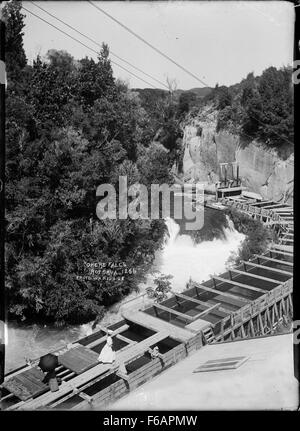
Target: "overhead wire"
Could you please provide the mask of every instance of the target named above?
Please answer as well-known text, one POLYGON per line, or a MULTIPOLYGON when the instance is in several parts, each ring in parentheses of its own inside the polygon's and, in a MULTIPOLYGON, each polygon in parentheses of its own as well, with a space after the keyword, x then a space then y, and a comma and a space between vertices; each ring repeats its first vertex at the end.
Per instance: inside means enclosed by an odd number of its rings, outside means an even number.
MULTIPOLYGON (((139 39, 145 43, 153 49, 176 65, 199 81, 203 84, 209 87, 210 86, 201 80, 182 66, 141 37, 134 32, 118 20, 111 15, 106 12, 89 0, 88 1, 90 4, 116 22, 139 39)), ((31 14, 54 28, 67 36, 96 54, 99 55, 99 52, 74 37, 38 15, 29 10, 22 5, 22 8, 31 14)), ((112 60, 110 60, 112 64, 114 64, 118 67, 124 70, 128 73, 155 89, 154 85, 130 71, 123 66, 112 60)), ((78 33, 100 46, 100 44, 82 33, 78 30, 53 15, 54 18, 71 28, 78 33)), ((273 132, 282 139, 289 143, 293 145, 293 143, 286 138, 283 137, 278 134, 279 133, 273 132)), ((255 116, 252 115, 250 116, 264 126, 265 124, 255 116)), ((43 10, 42 8, 31 1, 31 3, 43 10)), ((150 75, 149 76, 153 79, 163 84, 150 75)), ((142 73, 147 74, 143 70, 142 73)), ((46 13, 51 14, 44 10, 46 13)), ((122 59, 122 61, 127 61, 122 59)), ((128 61, 127 63, 131 65, 128 61)), ((163 85, 166 87, 164 83, 163 85)))
MULTIPOLYGON (((210 85, 206 83, 199 78, 194 74, 159 49, 131 29, 119 20, 110 14, 94 3, 90 0, 88 0, 89 4, 115 22, 123 28, 141 41, 162 56, 167 59, 174 64, 207 87, 210 87, 210 85)), ((294 144, 286 138, 282 137, 278 133, 274 132, 274 133, 290 144, 294 144)), ((266 125, 262 121, 252 115, 252 117, 261 124, 266 125)))
MULTIPOLYGON (((77 39, 58 27, 29 10, 25 7, 22 4, 22 8, 29 13, 44 22, 51 26, 62 33, 75 41, 91 51, 99 55, 99 51, 97 51, 91 47, 87 45, 81 41, 77 39)), ((112 64, 113 64, 124 70, 136 78, 142 81, 153 88, 156 89, 157 87, 137 75, 131 71, 130 71, 121 65, 116 62, 112 60, 110 60, 112 64)))
MULTIPOLYGON (((83 33, 76 28, 69 24, 65 21, 61 19, 35 3, 34 1, 28 1, 32 4, 50 16, 63 24, 83 37, 101 48, 102 46, 99 42, 83 33)), ((115 53, 110 49, 110 54, 127 64, 138 71, 138 72, 142 73, 147 76, 161 85, 165 87, 169 90, 168 86, 163 82, 146 72, 134 65, 130 62, 121 57, 115 53)))
POLYGON ((97 5, 95 5, 92 1, 88 0, 88 1, 92 6, 118 24, 126 30, 145 44, 171 62, 194 78, 205 86, 209 86, 205 82, 198 77, 183 66, 174 60, 169 56, 153 45, 141 36, 139 35, 124 24, 120 21, 104 10, 97 5))

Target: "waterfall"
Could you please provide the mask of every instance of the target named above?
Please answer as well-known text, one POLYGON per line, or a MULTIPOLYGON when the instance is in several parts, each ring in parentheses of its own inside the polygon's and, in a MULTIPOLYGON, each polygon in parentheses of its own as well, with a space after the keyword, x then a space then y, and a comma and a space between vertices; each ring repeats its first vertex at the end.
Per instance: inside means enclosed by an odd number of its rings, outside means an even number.
POLYGON ((224 238, 216 238, 210 241, 202 241, 201 243, 195 244, 190 236, 185 234, 179 234, 180 226, 172 219, 166 220, 169 234, 169 239, 155 263, 157 270, 163 274, 173 274, 172 287, 174 291, 180 292, 184 290, 190 277, 199 282, 206 280, 213 274, 219 274, 226 271, 226 264, 232 253, 237 251, 245 236, 235 230, 232 220, 227 217, 227 227, 223 227, 224 238))
POLYGON ((178 235, 180 230, 180 226, 171 218, 167 217, 165 220, 166 225, 168 230, 169 239, 168 239, 167 243, 170 244, 174 243, 178 235))
MULTIPOLYGON (((235 230, 234 224, 233 222, 228 215, 225 215, 229 231, 232 232, 236 231, 235 230)), ((225 230, 226 232, 226 229, 225 230)))
MULTIPOLYGON (((226 263, 232 252, 236 252, 245 236, 235 230, 232 220, 227 217, 227 228, 223 227, 224 239, 216 239, 195 244, 190 236, 185 234, 180 234, 180 227, 172 218, 166 218, 165 222, 168 229, 168 234, 163 250, 157 252, 152 270, 164 274, 169 274, 173 275, 172 284, 172 290, 179 292, 183 292, 190 277, 200 283, 214 274, 219 274, 226 271, 226 263)), ((10 325, 8 329, 9 341, 7 348, 7 356, 6 367, 8 371, 24 363, 24 356, 35 358, 52 350, 59 348, 77 339, 94 332, 92 328, 92 322, 81 325, 75 325, 61 330, 48 327, 30 327, 24 328, 10 325)), ((151 300, 140 297, 148 286, 153 286, 153 279, 158 275, 151 272, 147 275, 147 281, 140 284, 140 292, 133 292, 121 301, 109 308, 101 322, 101 326, 108 326, 120 320, 123 307, 141 308, 151 300), (129 303, 130 299, 134 300, 129 303)))

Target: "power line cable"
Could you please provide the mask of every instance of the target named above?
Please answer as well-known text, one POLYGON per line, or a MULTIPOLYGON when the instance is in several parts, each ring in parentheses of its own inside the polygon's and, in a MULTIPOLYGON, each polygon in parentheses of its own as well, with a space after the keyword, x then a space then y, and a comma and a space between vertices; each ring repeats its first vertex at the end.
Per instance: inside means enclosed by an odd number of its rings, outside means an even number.
POLYGON ((132 30, 124 24, 102 9, 98 6, 93 3, 92 1, 88 0, 89 3, 95 8, 99 11, 104 14, 122 27, 127 31, 133 35, 144 43, 152 49, 174 64, 182 70, 189 74, 191 76, 202 84, 207 87, 208 85, 194 74, 178 63, 166 54, 164 53, 156 47, 139 35, 132 30))
MULTIPOLYGON (((77 42, 91 51, 99 55, 99 52, 84 43, 67 33, 63 30, 57 27, 53 24, 44 19, 38 15, 29 10, 22 5, 22 8, 29 13, 44 22, 51 26, 65 35, 77 42)), ((147 81, 140 77, 135 74, 116 62, 112 60, 110 60, 111 62, 120 68, 124 70, 133 76, 142 81, 153 88, 156 89, 156 87, 147 81)))
MULTIPOLYGON (((203 81, 191 72, 178 63, 160 50, 142 37, 136 33, 120 21, 107 12, 105 11, 101 8, 93 3, 92 1, 88 0, 88 1, 92 6, 105 15, 125 29, 127 31, 133 35, 165 58, 167 59, 184 71, 207 87, 211 87, 209 85, 203 81)), ((287 142, 293 145, 293 143, 286 138, 285 138, 274 132, 274 134, 276 134, 287 142)), ((266 125, 259 120, 259 119, 253 116, 251 117, 253 118, 261 124, 266 125)))
MULTIPOLYGON (((81 32, 77 29, 51 13, 35 3, 36 2, 30 1, 31 5, 32 4, 50 16, 63 24, 93 43, 100 47, 102 47, 102 45, 95 40, 81 32)), ((110 54, 114 56, 130 66, 152 79, 169 90, 168 86, 164 83, 141 69, 133 65, 133 64, 119 56, 110 49, 110 54)))
MULTIPOLYGON (((99 52, 67 33, 63 30, 57 27, 53 24, 44 19, 38 15, 29 10, 22 5, 22 8, 37 18, 46 23, 67 36, 98 55, 99 55, 99 52)), ((152 85, 152 84, 140 77, 135 74, 116 62, 112 60, 109 61, 117 66, 143 82, 155 89, 157 88, 152 85)), ((274 132, 273 133, 290 144, 293 145, 294 143, 288 140, 288 139, 281 136, 278 133, 274 132)), ((261 124, 265 126, 265 123, 264 123, 257 118, 252 115, 250 116, 261 124)), ((95 6, 90 0, 88 0, 90 4, 100 10, 100 8, 95 6)), ((115 19, 108 14, 104 11, 102 12, 107 15, 114 20, 116 20, 115 19)), ((121 22, 116 21, 121 25, 123 26, 121 22)), ((208 84, 204 83, 206 86, 210 86, 208 84)), ((182 68, 181 66, 176 63, 180 68, 182 68)), ((174 61, 171 58, 170 61, 174 61)), ((128 30, 131 32, 130 28, 128 30)), ((161 55, 165 56, 163 53, 161 55)), ((194 76, 197 80, 198 78, 194 76)), ((125 25, 126 29, 128 28, 125 25)), ((184 68, 182 69, 186 71, 184 68)), ((152 48, 156 49, 155 47, 152 48)), ((146 41, 145 42, 148 44, 146 41)))

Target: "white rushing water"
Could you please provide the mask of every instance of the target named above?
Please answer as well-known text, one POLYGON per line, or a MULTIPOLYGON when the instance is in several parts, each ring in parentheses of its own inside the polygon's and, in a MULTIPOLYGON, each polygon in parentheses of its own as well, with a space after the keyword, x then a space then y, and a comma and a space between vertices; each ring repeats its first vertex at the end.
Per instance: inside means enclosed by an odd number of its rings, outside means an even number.
POLYGON ((174 277, 172 280, 173 290, 178 292, 183 291, 190 277, 194 280, 200 282, 206 280, 212 275, 218 274, 226 270, 226 263, 232 252, 236 252, 245 237, 236 231, 231 220, 227 220, 229 228, 223 228, 224 232, 224 239, 214 239, 211 241, 204 241, 198 244, 194 244, 192 238, 188 235, 179 235, 179 226, 171 219, 167 219, 166 222, 169 231, 170 237, 161 255, 161 261, 159 267, 160 272, 164 274, 170 274, 174 277))
MULTIPOLYGON (((169 234, 163 251, 157 252, 152 270, 165 274, 169 274, 173 276, 172 282, 173 290, 179 292, 183 291, 190 277, 199 282, 204 281, 214 274, 218 274, 226 270, 226 263, 232 252, 236 252, 245 236, 236 231, 231 220, 227 219, 228 227, 223 229, 224 233, 224 239, 214 239, 210 241, 204 241, 198 244, 194 244, 192 238, 188 235, 179 235, 180 227, 173 219, 167 218, 166 223, 169 234)), ((28 327, 21 327, 17 325, 8 325, 8 343, 6 347, 6 372, 16 367, 24 364, 24 357, 36 358, 50 351, 55 350, 79 338, 92 333, 92 323, 91 323, 60 329, 47 326, 32 325, 28 327)), ((153 285, 154 274, 148 274, 146 283, 140 285, 140 292, 131 294, 121 302, 112 306, 100 324, 105 326, 120 320, 121 311, 128 307, 135 308, 145 304, 147 297, 138 298, 148 285, 153 285)))

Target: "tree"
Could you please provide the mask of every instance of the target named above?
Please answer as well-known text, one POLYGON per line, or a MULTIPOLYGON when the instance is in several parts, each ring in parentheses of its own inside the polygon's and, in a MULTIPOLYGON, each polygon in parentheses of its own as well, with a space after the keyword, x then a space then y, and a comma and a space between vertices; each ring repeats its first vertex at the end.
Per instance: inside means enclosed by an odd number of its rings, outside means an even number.
POLYGON ((23 44, 23 37, 24 19, 25 15, 21 13, 22 5, 21 1, 12 0, 11 2, 7 2, 3 9, 3 18, 6 23, 6 36, 5 47, 6 63, 8 79, 8 86, 12 85, 12 82, 14 86, 21 77, 21 70, 25 67, 27 62, 23 44))
POLYGON ((228 87, 224 86, 220 86, 222 87, 217 87, 217 96, 218 100, 217 109, 221 110, 225 108, 226 106, 230 106, 232 102, 232 96, 228 87))
POLYGON ((181 116, 187 113, 190 109, 192 105, 196 100, 196 94, 192 92, 184 92, 180 94, 179 101, 178 112, 179 116, 181 116))
POLYGON ((166 77, 168 78, 166 78, 167 86, 168 86, 170 95, 173 96, 174 93, 177 89, 177 82, 175 78, 166 77))
POLYGON ((289 67, 284 67, 278 70, 274 67, 270 67, 263 72, 260 77, 254 77, 253 73, 248 74, 247 78, 240 83, 229 88, 216 86, 210 96, 214 100, 216 105, 219 110, 217 128, 218 131, 226 128, 235 133, 241 134, 249 140, 256 139, 267 146, 275 148, 281 157, 287 158, 293 150, 294 131, 293 128, 293 102, 292 77, 292 69, 289 67))
POLYGON ((258 89, 260 97, 260 110, 256 112, 259 122, 259 135, 262 139, 267 140, 272 145, 282 145, 283 141, 290 141, 292 145, 294 136, 293 129, 293 94, 291 78, 292 71, 291 68, 283 68, 278 70, 274 67, 270 67, 264 71, 259 81, 258 89))
POLYGON ((230 259, 239 264, 241 260, 247 260, 255 254, 263 254, 266 250, 270 243, 270 242, 275 240, 275 233, 263 225, 261 221, 253 219, 247 215, 242 213, 237 210, 233 209, 229 209, 225 212, 230 218, 232 220, 237 231, 246 235, 246 237, 239 249, 238 254, 230 259))
MULTIPOLYGON (((105 307, 112 304, 133 290, 138 290, 139 283, 144 279, 155 253, 163 244, 165 229, 164 220, 98 220, 96 216, 96 188, 103 183, 117 185, 120 174, 127 176, 129 186, 142 179, 148 187, 152 181, 161 183, 172 182, 170 151, 160 144, 150 144, 159 121, 165 121, 160 112, 157 117, 142 107, 140 98, 123 83, 115 81, 110 63, 108 46, 104 45, 96 61, 86 58, 76 62, 69 53, 61 50, 49 50, 44 61, 38 56, 31 66, 26 66, 26 60, 19 63, 19 69, 30 78, 30 83, 20 80, 18 87, 10 85, 7 92, 7 163, 6 167, 7 183, 7 202, 6 282, 8 290, 9 315, 21 320, 54 322, 58 324, 81 322, 101 316, 105 307), (101 279, 85 277, 88 262, 101 262, 105 265, 115 261, 124 263, 129 270, 123 278, 101 279), (151 257, 144 260, 144 254, 151 257)), ((12 43, 15 54, 10 56, 8 68, 11 79, 15 70, 14 56, 22 52, 22 19, 19 6, 13 2, 13 12, 8 17, 11 33, 21 37, 12 43)))
POLYGON ((156 287, 149 287, 145 290, 150 298, 154 298, 156 302, 160 302, 166 299, 169 292, 171 292, 172 288, 171 282, 170 280, 174 277, 171 275, 167 275, 161 274, 161 275, 157 277, 153 280, 156 287))
POLYGON ((145 185, 158 184, 169 184, 173 183, 173 178, 170 173, 169 164, 169 156, 168 152, 162 144, 154 142, 147 149, 141 149, 137 162, 137 166, 139 171, 141 175, 141 180, 145 185))
MULTIPOLYGON (((98 61, 96 63, 93 59, 85 58, 79 61, 78 69, 77 94, 76 98, 86 111, 93 106, 94 102, 104 96, 108 96, 110 91, 114 91, 114 77, 109 58, 109 50, 107 45, 103 44, 101 51, 98 57, 98 61)), ((110 94, 111 97, 114 94, 110 94)))

